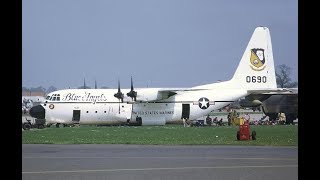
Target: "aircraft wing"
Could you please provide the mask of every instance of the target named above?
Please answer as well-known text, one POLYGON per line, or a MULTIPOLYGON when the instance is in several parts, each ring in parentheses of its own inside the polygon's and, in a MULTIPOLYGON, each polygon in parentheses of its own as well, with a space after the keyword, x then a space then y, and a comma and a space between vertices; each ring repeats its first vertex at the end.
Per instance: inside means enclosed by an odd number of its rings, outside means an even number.
POLYGON ((175 95, 179 92, 192 91, 197 91, 202 89, 198 89, 182 88, 167 88, 165 89, 161 89, 158 91, 158 95, 156 101, 161 100, 167 99, 174 95, 175 95))
POLYGON ((165 100, 179 93, 180 92, 193 91, 197 91, 201 89, 180 88, 161 88, 159 89, 149 90, 145 90, 143 93, 141 90, 137 90, 138 92, 138 95, 136 100, 139 102, 155 102, 165 100), (144 95, 140 96, 139 96, 140 92, 144 95))
POLYGON ((275 89, 262 89, 252 90, 248 90, 248 93, 251 94, 255 94, 272 95, 283 95, 298 94, 298 89, 296 88, 279 88, 275 89))
MULTIPOLYGON (((248 92, 252 98, 252 99, 255 98, 259 99, 263 98, 268 97, 271 95, 283 95, 285 94, 290 95, 297 94, 298 91, 297 88, 278 88, 274 89, 262 89, 252 90, 248 90, 248 92)), ((179 92, 193 91, 206 90, 204 89, 199 89, 181 88, 166 88, 158 90, 157 98, 150 101, 151 102, 163 100, 167 99, 174 95, 175 95, 179 92)))
POLYGON ((297 95, 298 93, 298 89, 296 88, 284 89, 286 88, 279 88, 275 89, 266 89, 254 90, 250 90, 248 91, 249 95, 244 98, 246 99, 241 99, 239 103, 240 103, 240 106, 245 107, 254 107, 262 104, 262 102, 266 100, 273 95, 297 95))
POLYGON ((162 100, 170 98, 172 96, 177 94, 177 91, 175 90, 159 90, 158 93, 156 101, 157 100, 162 100))

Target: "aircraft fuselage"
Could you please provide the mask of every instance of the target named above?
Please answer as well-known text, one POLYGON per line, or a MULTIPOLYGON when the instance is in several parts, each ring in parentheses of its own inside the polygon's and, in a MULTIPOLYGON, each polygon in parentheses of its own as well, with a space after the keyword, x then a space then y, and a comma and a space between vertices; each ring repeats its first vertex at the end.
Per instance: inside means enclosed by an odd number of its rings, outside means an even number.
MULTIPOLYGON (((128 122, 132 123, 136 123, 136 117, 142 117, 142 125, 163 125, 167 122, 185 119, 196 119, 206 115, 210 112, 225 106, 242 96, 246 93, 246 91, 233 89, 231 90, 223 90, 219 89, 215 90, 204 90, 194 91, 179 93, 165 100, 153 101, 147 101, 148 99, 152 99, 155 95, 151 93, 147 96, 148 93, 144 93, 143 97, 138 96, 136 101, 126 97, 123 102, 113 96, 113 94, 118 90, 114 89, 101 90, 89 89, 87 90, 72 89, 68 90, 61 90, 51 94, 50 98, 42 105, 45 110, 45 118, 48 123, 56 123, 71 124, 75 123, 84 124, 119 124, 128 122)), ((138 89, 140 93, 143 91, 147 92, 148 89, 138 89)), ((157 92, 153 89, 149 89, 150 92, 157 92)))

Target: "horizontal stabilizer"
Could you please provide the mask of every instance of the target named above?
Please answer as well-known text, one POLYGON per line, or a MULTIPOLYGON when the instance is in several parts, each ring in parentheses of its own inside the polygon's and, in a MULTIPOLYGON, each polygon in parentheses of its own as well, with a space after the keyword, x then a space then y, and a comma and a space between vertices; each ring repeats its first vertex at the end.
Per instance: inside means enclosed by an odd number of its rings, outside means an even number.
POLYGON ((279 88, 275 89, 264 89, 248 90, 249 95, 250 94, 259 94, 274 95, 280 95, 289 94, 287 95, 293 94, 297 94, 297 90, 295 93, 292 89, 282 88, 279 88))

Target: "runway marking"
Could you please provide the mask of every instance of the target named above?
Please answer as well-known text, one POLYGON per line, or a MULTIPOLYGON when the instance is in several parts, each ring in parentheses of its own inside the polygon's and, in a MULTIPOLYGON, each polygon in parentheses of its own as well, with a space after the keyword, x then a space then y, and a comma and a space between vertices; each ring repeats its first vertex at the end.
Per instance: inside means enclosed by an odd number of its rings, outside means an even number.
POLYGON ((169 157, 171 156, 165 157, 161 157, 163 156, 157 157, 122 157, 124 156, 118 157, 88 157, 90 156, 84 157, 78 157, 74 156, 72 157, 22 157, 25 159, 198 159, 202 158, 207 159, 211 159, 230 160, 287 160, 291 161, 298 160, 297 158, 263 158, 265 157, 258 158, 254 158, 246 157, 240 158, 234 157, 236 158, 230 157, 200 157, 169 157))
POLYGON ((126 169, 112 169, 92 170, 80 170, 60 171, 48 171, 28 172, 22 172, 22 174, 42 174, 61 173, 81 173, 100 172, 111 172, 130 171, 144 171, 163 170, 179 170, 198 169, 229 169, 248 168, 294 168, 299 166, 297 165, 272 165, 268 166, 225 166, 205 167, 183 167, 163 168, 146 168, 126 169))

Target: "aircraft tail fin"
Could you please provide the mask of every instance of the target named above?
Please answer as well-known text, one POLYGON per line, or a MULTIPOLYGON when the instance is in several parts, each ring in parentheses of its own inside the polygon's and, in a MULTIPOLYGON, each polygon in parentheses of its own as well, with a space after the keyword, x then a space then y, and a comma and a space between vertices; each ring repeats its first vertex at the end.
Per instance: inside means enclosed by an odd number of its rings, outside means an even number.
POLYGON ((266 27, 257 27, 254 32, 249 42, 245 51, 237 68, 233 77, 230 81, 231 85, 237 88, 245 89, 249 90, 260 89, 273 89, 277 88, 275 72, 271 40, 269 29, 266 27))

